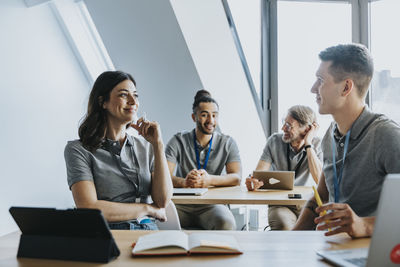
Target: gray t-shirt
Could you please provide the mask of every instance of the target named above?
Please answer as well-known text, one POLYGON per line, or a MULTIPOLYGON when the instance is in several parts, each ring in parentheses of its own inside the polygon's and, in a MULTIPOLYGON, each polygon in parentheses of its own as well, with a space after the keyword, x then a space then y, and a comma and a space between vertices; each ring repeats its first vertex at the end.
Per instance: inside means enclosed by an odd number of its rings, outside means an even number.
MULTIPOLYGON (((339 202, 349 204, 356 214, 363 217, 368 216, 374 216, 376 211, 383 182, 386 174, 393 173, 400 173, 400 127, 393 121, 381 114, 375 114, 365 107, 362 113, 352 125, 347 154, 346 155, 342 178, 339 186, 340 190, 339 202)), ((324 159, 323 170, 329 195, 329 201, 334 203, 334 184, 333 167, 332 144, 332 131, 335 130, 336 165, 338 175, 341 167, 342 168, 345 136, 341 136, 337 130, 337 126, 334 121, 327 131, 322 142, 322 147, 324 154, 324 159)))
POLYGON ((98 199, 116 202, 131 203, 135 202, 136 198, 140 198, 142 202, 147 202, 151 200, 147 199, 151 192, 151 172, 153 164, 153 150, 151 145, 142 138, 138 138, 128 135, 121 149, 118 141, 107 140, 106 145, 98 149, 93 153, 85 149, 79 140, 69 141, 65 148, 64 155, 66 163, 68 184, 70 188, 75 183, 81 181, 94 181, 98 199))
MULTIPOLYGON (((168 143, 166 149, 166 157, 169 162, 173 162, 177 165, 176 176, 185 178, 190 171, 197 168, 196 156, 195 152, 193 135, 195 130, 190 131, 185 131, 174 135, 168 143)), ((236 143, 232 137, 214 131, 212 144, 208 162, 206 168, 207 172, 212 175, 220 175, 224 173, 226 164, 232 162, 240 162, 239 150, 236 143)), ((205 160, 209 145, 203 148, 196 140, 198 147, 199 147, 200 161, 201 166, 203 166, 205 160)))
MULTIPOLYGON (((291 146, 282 140, 283 133, 275 133, 268 138, 267 142, 260 160, 267 162, 271 164, 271 170, 287 171, 294 171, 299 163, 298 171, 296 172, 295 183, 296 186, 312 185, 313 181, 308 166, 307 151, 303 148, 300 152, 296 153, 291 146), (290 170, 287 158, 287 153, 289 147, 290 170), (304 160, 300 163, 303 156, 304 160)), ((312 141, 312 146, 318 158, 322 161, 322 153, 320 145, 320 140, 318 137, 314 137, 312 141)))

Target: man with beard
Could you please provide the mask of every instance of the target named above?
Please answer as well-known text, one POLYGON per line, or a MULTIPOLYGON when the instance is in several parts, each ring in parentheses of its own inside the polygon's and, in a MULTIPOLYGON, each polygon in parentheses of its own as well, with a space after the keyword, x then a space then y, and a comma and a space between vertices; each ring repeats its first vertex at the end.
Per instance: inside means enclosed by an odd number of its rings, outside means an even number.
MULTIPOLYGON (((192 119, 196 124, 196 128, 191 131, 186 131, 178 133, 168 142, 166 149, 166 156, 174 187, 186 187, 197 188, 215 186, 215 187, 239 185, 241 178, 241 163, 238 148, 233 138, 217 131, 219 106, 207 90, 199 90, 195 97, 192 109, 192 119), (176 168, 176 174, 174 174, 176 168)), ((236 227, 234 218, 228 207, 224 205, 193 205, 176 205, 182 228, 195 227, 199 227, 206 230, 235 230, 236 227)))
MULTIPOLYGON (((319 127, 316 121, 316 116, 312 109, 306 106, 297 105, 290 108, 285 119, 284 118, 282 129, 283 133, 276 133, 269 137, 261 157, 255 170, 266 171, 270 170, 289 171, 295 171, 295 185, 300 186, 309 185, 313 183, 310 178, 310 174, 317 185, 321 172, 321 168, 322 153, 320 147, 320 138, 314 137, 319 127)), ((269 225, 272 230, 290 230, 295 224, 302 208, 300 205, 284 206, 269 205, 268 216, 269 225)), ((251 177, 246 179, 246 185, 249 191, 255 190, 262 186, 263 182, 251 177)))

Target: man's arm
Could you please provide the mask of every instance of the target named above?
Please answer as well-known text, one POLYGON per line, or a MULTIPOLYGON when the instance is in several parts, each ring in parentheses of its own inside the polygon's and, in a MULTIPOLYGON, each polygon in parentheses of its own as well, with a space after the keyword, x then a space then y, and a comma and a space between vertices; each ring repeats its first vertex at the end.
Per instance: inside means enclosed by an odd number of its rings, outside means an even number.
POLYGON ((339 233, 344 232, 354 238, 367 237, 371 237, 373 232, 375 221, 375 217, 359 217, 351 208, 347 203, 329 203, 317 208, 316 211, 321 214, 324 211, 331 211, 325 215, 315 218, 314 221, 317 225, 318 223, 317 230, 334 229, 325 233, 326 236, 334 235, 339 233), (323 222, 326 223, 319 224, 323 222))
POLYGON ((257 171, 268 171, 270 169, 271 165, 271 163, 263 160, 259 160, 259 161, 256 168, 257 171))
POLYGON ((173 186, 174 188, 178 188, 187 187, 185 178, 179 177, 173 175, 176 165, 176 164, 170 161, 167 161, 168 166, 172 180, 173 186))
MULTIPOLYGON (((263 182, 258 180, 258 179, 253 178, 252 175, 248 175, 250 176, 246 178, 246 182, 245 183, 248 190, 248 191, 252 191, 256 190, 262 186, 263 184, 263 182)), ((271 165, 271 163, 263 160, 259 160, 259 161, 256 168, 257 171, 267 171, 270 169, 271 165)))
POLYGON ((322 164, 320 160, 312 147, 311 147, 306 150, 307 152, 308 167, 311 174, 316 184, 320 183, 319 182, 319 177, 321 176, 322 170, 322 164))
MULTIPOLYGON (((322 170, 322 164, 315 151, 312 147, 306 149, 308 163, 308 167, 311 174, 316 184, 320 183, 319 182, 319 178, 321 174, 322 170)), ((304 138, 305 142, 305 146, 313 146, 312 141, 316 135, 317 132, 319 128, 319 125, 315 122, 310 125, 304 138)))
MULTIPOLYGON (((321 230, 334 229, 325 233, 325 235, 328 236, 344 232, 354 238, 361 237, 368 237, 372 235, 375 221, 375 217, 358 217, 347 203, 328 203, 318 208, 313 196, 307 203, 303 209, 296 224, 292 230, 313 230, 318 223, 317 230, 321 230), (326 215, 320 216, 323 211, 330 211, 326 215)), ((322 173, 319 185, 318 186, 318 191, 321 197, 322 203, 327 203, 329 195, 326 187, 324 174, 322 173)))
MULTIPOLYGON (((318 212, 317 214, 316 209, 318 206, 316 202, 315 198, 313 195, 308 201, 301 212, 300 216, 292 230, 311 230, 315 229, 316 224, 314 221, 315 218, 318 217, 318 212)), ((326 187, 325 181, 325 177, 323 173, 321 173, 320 181, 318 185, 318 189, 317 189, 323 203, 327 202, 329 198, 329 194, 326 187)))
POLYGON ((227 174, 225 175, 212 175, 206 174, 210 177, 209 178, 208 186, 230 186, 239 185, 241 180, 241 163, 239 162, 231 162, 226 164, 226 170, 227 174))
POLYGON ((172 181, 173 187, 176 188, 180 188, 189 187, 185 178, 176 176, 174 174, 175 169, 177 164, 179 164, 179 158, 183 148, 181 147, 182 143, 177 140, 180 138, 178 134, 171 138, 166 147, 165 152, 168 167, 172 181))

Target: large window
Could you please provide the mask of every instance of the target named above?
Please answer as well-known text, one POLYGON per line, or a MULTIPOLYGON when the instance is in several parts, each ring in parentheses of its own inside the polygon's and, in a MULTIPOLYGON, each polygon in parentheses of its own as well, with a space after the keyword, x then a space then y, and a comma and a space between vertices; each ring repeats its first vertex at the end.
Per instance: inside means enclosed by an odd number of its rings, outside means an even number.
MULTIPOLYGON (((278 111, 279 120, 284 117, 289 107, 299 104, 310 106, 318 113, 318 107, 315 100, 315 95, 310 92, 311 87, 315 80, 315 74, 319 65, 318 53, 327 47, 341 43, 347 43, 351 42, 351 5, 346 3, 330 3, 283 1, 278 1, 277 17, 278 29, 278 111)), ((330 115, 318 116, 320 128, 318 135, 323 136, 332 119, 330 115)))
POLYGON ((397 26, 400 25, 400 19, 399 15, 400 7, 400 0, 382 0, 371 3, 371 51, 374 58, 375 70, 371 91, 372 95, 371 100, 372 107, 375 112, 383 113, 400 123, 400 110, 398 106, 400 102, 400 38, 396 30, 397 26))
MULTIPOLYGON (((262 110, 259 114, 266 134, 273 133, 280 129, 279 121, 285 116, 288 108, 297 104, 301 104, 310 106, 317 111, 318 107, 315 102, 315 96, 309 91, 315 79, 315 73, 319 64, 318 53, 327 47, 341 43, 362 43, 369 47, 374 58, 375 68, 374 78, 371 84, 369 103, 370 107, 376 112, 383 113, 400 123, 400 110, 395 107, 400 101, 400 38, 396 32, 396 26, 400 24, 398 13, 400 9, 400 0, 365 0, 359 1, 351 0, 250 0, 251 5, 241 4, 241 0, 222 0, 229 1, 236 24, 239 40, 242 45, 255 88, 259 96, 264 96, 254 101, 263 101, 262 110), (263 80, 261 86, 259 73, 262 68, 263 80), (265 59, 261 69, 259 58, 265 59), (259 46, 260 37, 264 42, 259 46), (257 37, 260 30, 262 24, 261 35, 257 37), (260 48, 264 52, 261 57, 260 48), (261 6, 261 11, 257 6, 261 6)), ((322 136, 332 120, 331 115, 318 115, 321 128, 318 136, 322 136)))
POLYGON ((232 14, 240 41, 251 75, 255 89, 259 97, 261 97, 260 90, 261 72, 260 74, 261 60, 261 5, 260 0, 228 0, 230 10, 232 14))

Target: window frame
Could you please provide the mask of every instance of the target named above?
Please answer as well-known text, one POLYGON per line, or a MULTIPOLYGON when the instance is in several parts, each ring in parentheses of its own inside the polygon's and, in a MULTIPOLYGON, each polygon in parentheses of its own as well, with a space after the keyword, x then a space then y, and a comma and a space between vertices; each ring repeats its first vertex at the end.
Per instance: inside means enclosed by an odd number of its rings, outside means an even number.
MULTIPOLYGON (((349 3, 351 7, 352 42, 357 43, 361 43, 370 49, 370 3, 378 0, 261 0, 261 66, 261 76, 260 81, 255 81, 251 75, 240 41, 234 22, 234 19, 231 14, 229 8, 228 0, 221 0, 226 14, 231 31, 249 86, 258 114, 264 133, 267 138, 273 133, 279 131, 278 104, 278 92, 279 88, 278 81, 278 57, 277 34, 278 12, 277 7, 279 1, 304 2, 349 3), (259 98, 254 86, 254 82, 260 82, 260 88, 261 94, 259 98)), ((369 105, 371 102, 371 95, 369 92, 365 101, 369 105)))

